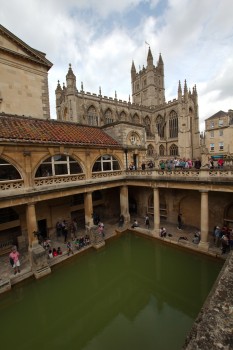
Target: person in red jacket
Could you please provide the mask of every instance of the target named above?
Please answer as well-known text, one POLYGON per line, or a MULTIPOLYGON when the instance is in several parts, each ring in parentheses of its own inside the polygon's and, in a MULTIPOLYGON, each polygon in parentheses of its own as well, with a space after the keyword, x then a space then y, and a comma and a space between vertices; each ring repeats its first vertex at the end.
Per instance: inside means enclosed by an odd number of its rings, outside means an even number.
POLYGON ((13 245, 11 253, 9 255, 10 262, 14 270, 14 274, 18 273, 16 272, 20 273, 20 264, 19 257, 20 255, 18 251, 17 252, 17 248, 18 247, 14 246, 13 245))

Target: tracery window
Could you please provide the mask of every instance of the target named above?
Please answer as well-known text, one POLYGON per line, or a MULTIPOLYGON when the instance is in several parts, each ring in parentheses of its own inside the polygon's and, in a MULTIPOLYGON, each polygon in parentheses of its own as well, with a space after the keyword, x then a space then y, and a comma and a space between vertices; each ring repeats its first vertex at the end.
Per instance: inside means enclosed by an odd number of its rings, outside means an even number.
POLYGON ((169 137, 172 138, 177 138, 178 136, 178 117, 176 112, 175 111, 171 111, 170 115, 169 116, 169 137))
POLYGON ((0 181, 12 180, 21 179, 21 176, 18 171, 15 167, 5 160, 1 158, 0 159, 0 181))
POLYGON ((152 132, 151 134, 151 122, 149 117, 147 115, 144 120, 144 123, 147 136, 151 136, 152 132))
POLYGON ((140 123, 140 119, 138 115, 135 113, 132 119, 132 122, 136 124, 139 124, 140 123))
POLYGON ((159 148, 159 154, 160 156, 164 156, 165 154, 165 147, 162 145, 160 145, 159 148))
POLYGON ((92 169, 92 172, 100 172, 109 171, 120 170, 120 167, 117 159, 111 155, 103 155, 97 159, 92 169))
POLYGON ((148 145, 147 151, 147 155, 149 156, 153 156, 154 154, 154 147, 152 145, 148 145))
POLYGON ((112 111, 109 109, 107 109, 105 113, 105 120, 106 124, 109 124, 114 122, 113 116, 112 115, 112 111))
POLYGON ((159 115, 156 120, 156 125, 159 137, 162 139, 164 138, 165 134, 165 125, 164 118, 160 115, 159 115))
POLYGON ((68 155, 54 155, 54 156, 47 158, 37 169, 35 177, 46 177, 50 176, 67 175, 83 173, 83 171, 81 167, 77 161, 68 155))
POLYGON ((97 114, 96 109, 94 106, 90 106, 88 109, 87 113, 88 121, 88 125, 97 126, 98 126, 98 118, 97 114))
POLYGON ((170 148, 170 155, 173 156, 178 156, 178 149, 177 145, 173 144, 172 144, 170 148))

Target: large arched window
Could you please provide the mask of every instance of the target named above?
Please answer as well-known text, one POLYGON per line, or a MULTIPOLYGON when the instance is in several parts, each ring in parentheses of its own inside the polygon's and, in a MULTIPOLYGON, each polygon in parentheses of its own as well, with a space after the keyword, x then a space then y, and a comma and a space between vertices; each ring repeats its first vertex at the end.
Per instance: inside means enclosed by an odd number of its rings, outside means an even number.
POLYGON ((50 176, 67 175, 83 173, 82 169, 78 162, 74 159, 71 157, 67 155, 55 155, 53 156, 48 158, 41 164, 37 170, 35 177, 46 177, 50 176))
POLYGON ((118 161, 113 156, 109 155, 103 155, 97 159, 93 167, 92 172, 110 171, 119 170, 120 168, 118 161))
POLYGON ((88 109, 87 113, 88 119, 88 125, 97 126, 98 124, 98 118, 96 110, 94 106, 90 106, 88 109))
POLYGON ((144 120, 144 123, 147 136, 151 136, 151 122, 149 117, 147 115, 144 120))
POLYGON ((160 145, 159 148, 159 154, 160 156, 164 156, 165 154, 165 149, 163 145, 160 145))
POLYGON ((112 111, 108 108, 105 113, 105 120, 106 124, 109 124, 114 122, 113 116, 112 115, 112 111))
POLYGON ((170 148, 170 155, 173 156, 178 156, 178 147, 174 144, 172 144, 170 148))
POLYGON ((154 147, 152 145, 148 145, 147 151, 147 155, 149 156, 153 156, 154 154, 154 147))
POLYGON ((164 130, 165 132, 165 125, 164 118, 160 115, 159 115, 156 120, 156 125, 159 137, 162 139, 163 139, 165 135, 164 130))
POLYGON ((11 180, 21 179, 21 177, 19 173, 15 167, 5 160, 1 158, 0 159, 0 181, 4 181, 11 180))
POLYGON ((178 117, 176 112, 175 111, 171 111, 170 115, 169 116, 169 137, 172 138, 177 138, 178 136, 178 117))

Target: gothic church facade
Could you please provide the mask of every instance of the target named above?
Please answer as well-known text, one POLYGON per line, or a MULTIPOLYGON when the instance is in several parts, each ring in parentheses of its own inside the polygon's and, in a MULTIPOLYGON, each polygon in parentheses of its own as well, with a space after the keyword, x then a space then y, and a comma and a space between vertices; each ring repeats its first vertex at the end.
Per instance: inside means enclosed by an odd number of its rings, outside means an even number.
MULTIPOLYGON (((98 94, 83 91, 83 82, 79 91, 76 86, 76 77, 70 64, 66 78, 66 85, 61 86, 58 80, 56 91, 56 101, 57 119, 63 121, 69 121, 81 124, 95 125, 103 128, 108 132, 112 133, 112 126, 121 128, 122 133, 126 130, 131 130, 130 137, 122 143, 123 147, 130 148, 132 144, 137 153, 137 147, 144 151, 141 161, 165 159, 176 157, 195 159, 200 157, 200 140, 198 106, 198 98, 196 86, 192 87, 192 91, 188 88, 185 80, 183 90, 179 80, 177 99, 167 102, 165 98, 164 69, 164 63, 160 53, 156 67, 149 47, 147 58, 147 65, 137 72, 135 66, 134 62, 132 62, 131 73, 132 101, 124 101, 117 99, 116 93, 114 98, 103 96, 100 88, 98 94)), ((125 138, 118 133, 117 135, 111 134, 118 139, 125 138)))

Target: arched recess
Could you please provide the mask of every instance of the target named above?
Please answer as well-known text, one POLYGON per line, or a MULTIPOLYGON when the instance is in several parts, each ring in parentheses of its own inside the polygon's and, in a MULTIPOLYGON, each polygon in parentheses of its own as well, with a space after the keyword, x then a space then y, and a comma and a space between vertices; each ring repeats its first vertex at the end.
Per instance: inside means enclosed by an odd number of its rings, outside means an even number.
POLYGON ((111 109, 109 108, 105 111, 104 116, 106 125, 107 124, 113 123, 114 121, 113 115, 111 109))
POLYGON ((94 126, 98 126, 99 124, 98 117, 96 109, 92 104, 88 109, 87 112, 87 117, 88 125, 94 126))
POLYGON ((160 115, 158 115, 156 119, 156 129, 157 127, 158 134, 161 139, 164 139, 165 135, 165 123, 164 118, 160 115))
POLYGON ((147 156, 150 156, 148 157, 154 156, 155 150, 153 145, 149 144, 147 148, 147 156))
POLYGON ((165 156, 165 147, 162 145, 160 145, 159 148, 159 154, 161 157, 165 156))
POLYGON ((69 155, 58 154, 53 156, 49 157, 42 162, 37 169, 35 175, 36 178, 41 177, 57 176, 62 175, 71 175, 83 173, 83 170, 79 162, 69 155))
POLYGON ((120 113, 119 120, 124 121, 128 120, 127 119, 126 113, 123 111, 120 113))
POLYGON ((182 214, 183 221, 185 226, 192 226, 199 229, 200 227, 200 211, 201 199, 201 195, 199 192, 195 191, 189 191, 189 193, 181 198, 178 204, 177 211, 177 216, 179 212, 182 214))
POLYGON ((146 116, 144 119, 144 123, 147 136, 151 136, 152 135, 151 130, 151 121, 149 117, 150 116, 146 116))
POLYGON ((65 107, 63 113, 63 120, 66 121, 68 120, 68 111, 67 107, 65 107))
POLYGON ((132 122, 135 124, 140 124, 140 119, 137 113, 135 113, 132 118, 132 122))
POLYGON ((92 172, 98 172, 113 171, 120 170, 120 165, 118 161, 115 157, 111 155, 106 154, 104 155, 103 155, 96 160, 92 168, 92 172))
POLYGON ((19 172, 14 166, 4 159, 2 158, 0 158, 0 181, 14 180, 21 179, 23 179, 22 178, 19 172))
POLYGON ((171 157, 172 156, 178 156, 178 146, 174 144, 173 143, 170 147, 169 152, 171 157))

